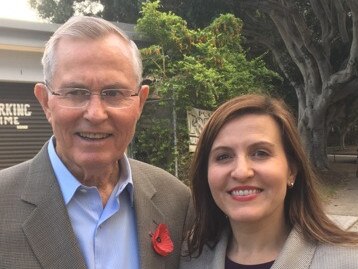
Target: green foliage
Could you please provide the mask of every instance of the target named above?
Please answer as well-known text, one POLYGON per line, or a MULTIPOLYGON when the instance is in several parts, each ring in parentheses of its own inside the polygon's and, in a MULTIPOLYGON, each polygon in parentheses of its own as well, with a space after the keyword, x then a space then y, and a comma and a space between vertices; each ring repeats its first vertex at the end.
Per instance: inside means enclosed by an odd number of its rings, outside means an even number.
POLYGON ((208 26, 202 29, 189 29, 185 20, 170 12, 160 11, 161 6, 159 1, 144 3, 141 12, 142 16, 137 23, 137 31, 154 44, 142 50, 145 77, 152 78, 151 93, 160 97, 162 101, 151 103, 150 108, 146 108, 137 130, 133 152, 135 157, 164 168, 173 173, 175 155, 178 160, 180 178, 185 179, 187 175, 190 156, 188 152, 189 137, 187 128, 186 111, 188 107, 192 107, 209 110, 214 110, 218 105, 232 97, 245 93, 263 91, 273 92, 272 82, 281 79, 277 74, 267 69, 261 58, 248 60, 241 46, 242 21, 230 14, 222 15, 217 18, 208 26), (175 109, 177 127, 176 131, 178 144, 176 153, 173 140, 174 135, 172 109, 175 109))
POLYGON ((139 11, 142 1, 124 0, 98 0, 94 1, 88 0, 28 0, 32 8, 36 9, 40 17, 55 23, 62 23, 75 14, 94 15, 104 18, 108 20, 129 23, 135 23, 139 15, 139 11))
POLYGON ((140 145, 140 151, 136 151, 136 157, 141 160, 146 159, 150 159, 151 163, 158 165, 165 163, 169 163, 169 170, 173 170, 172 164, 174 163, 173 156, 168 156, 161 154, 164 152, 171 152, 172 146, 168 143, 160 143, 156 144, 156 147, 153 147, 153 143, 150 141, 165 141, 170 140, 173 135, 170 126, 171 124, 170 119, 157 119, 153 118, 149 125, 145 127, 146 132, 140 132, 136 135, 136 139, 135 146, 140 145), (164 125, 167 128, 163 128, 164 125))
MULTIPOLYGON (((140 16, 140 9, 142 5, 147 0, 28 0, 32 8, 36 9, 40 17, 46 20, 56 23, 63 23, 74 14, 95 15, 107 19, 107 20, 134 24, 140 16)), ((216 17, 222 10, 226 10, 225 5, 218 0, 195 0, 183 0, 179 1, 175 0, 162 0, 163 10, 167 11, 171 11, 189 20, 192 25, 205 25, 207 21, 211 21, 211 18, 216 17)))
POLYGON ((32 8, 37 9, 38 12, 41 18, 50 20, 51 22, 58 23, 62 23, 73 15, 75 11, 74 10, 73 6, 74 0, 58 0, 60 1, 52 0, 28 0, 32 8))

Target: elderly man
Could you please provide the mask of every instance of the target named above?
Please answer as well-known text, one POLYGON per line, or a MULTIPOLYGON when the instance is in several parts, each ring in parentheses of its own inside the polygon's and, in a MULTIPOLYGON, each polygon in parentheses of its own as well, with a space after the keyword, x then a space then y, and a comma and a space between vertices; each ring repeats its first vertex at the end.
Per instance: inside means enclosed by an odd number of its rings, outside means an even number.
POLYGON ((141 86, 142 66, 138 48, 119 28, 103 19, 81 16, 72 18, 59 28, 47 43, 42 61, 44 72, 44 83, 36 84, 34 92, 52 127, 54 135, 34 158, 24 163, 0 171, 0 268, 79 268, 172 269, 178 267, 182 236, 185 231, 186 223, 190 221, 190 193, 187 187, 178 180, 161 169, 127 158, 125 151, 134 134, 136 125, 149 92, 148 86, 141 86))

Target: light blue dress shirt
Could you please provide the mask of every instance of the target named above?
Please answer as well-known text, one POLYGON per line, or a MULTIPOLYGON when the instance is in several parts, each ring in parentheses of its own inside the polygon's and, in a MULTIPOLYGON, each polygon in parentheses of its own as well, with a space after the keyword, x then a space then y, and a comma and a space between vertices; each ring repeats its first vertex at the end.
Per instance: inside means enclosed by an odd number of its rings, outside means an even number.
POLYGON ((112 269, 116 268, 135 269, 140 269, 138 239, 136 226, 135 211, 133 205, 133 185, 130 165, 126 156, 120 161, 121 173, 120 178, 104 208, 97 188, 84 186, 73 176, 60 159, 57 154, 54 146, 56 140, 52 136, 48 148, 51 163, 60 186, 72 225, 75 234, 84 258, 88 269, 112 269))

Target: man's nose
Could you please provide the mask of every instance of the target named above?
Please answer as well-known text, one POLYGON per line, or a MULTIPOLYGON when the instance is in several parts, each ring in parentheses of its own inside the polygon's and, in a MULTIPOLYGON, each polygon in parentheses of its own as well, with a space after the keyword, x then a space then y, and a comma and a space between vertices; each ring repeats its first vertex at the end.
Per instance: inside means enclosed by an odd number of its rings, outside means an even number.
POLYGON ((107 110, 107 106, 106 105, 99 94, 92 94, 89 98, 87 106, 85 108, 85 113, 84 117, 89 120, 94 121, 102 121, 108 118, 107 110))

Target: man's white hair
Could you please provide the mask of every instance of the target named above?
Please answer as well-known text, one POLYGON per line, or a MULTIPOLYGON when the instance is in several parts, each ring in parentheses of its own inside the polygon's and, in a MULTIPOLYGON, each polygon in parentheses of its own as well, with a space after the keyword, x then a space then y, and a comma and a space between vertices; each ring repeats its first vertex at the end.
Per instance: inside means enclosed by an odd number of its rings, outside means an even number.
POLYGON ((137 46, 122 30, 112 23, 101 18, 85 16, 74 16, 58 28, 46 44, 42 60, 44 81, 51 82, 56 68, 56 47, 60 40, 65 37, 71 38, 95 40, 109 35, 114 34, 126 41, 129 45, 133 63, 134 70, 133 70, 136 75, 137 81, 137 86, 139 87, 142 81, 142 75, 143 69, 141 56, 137 46))

